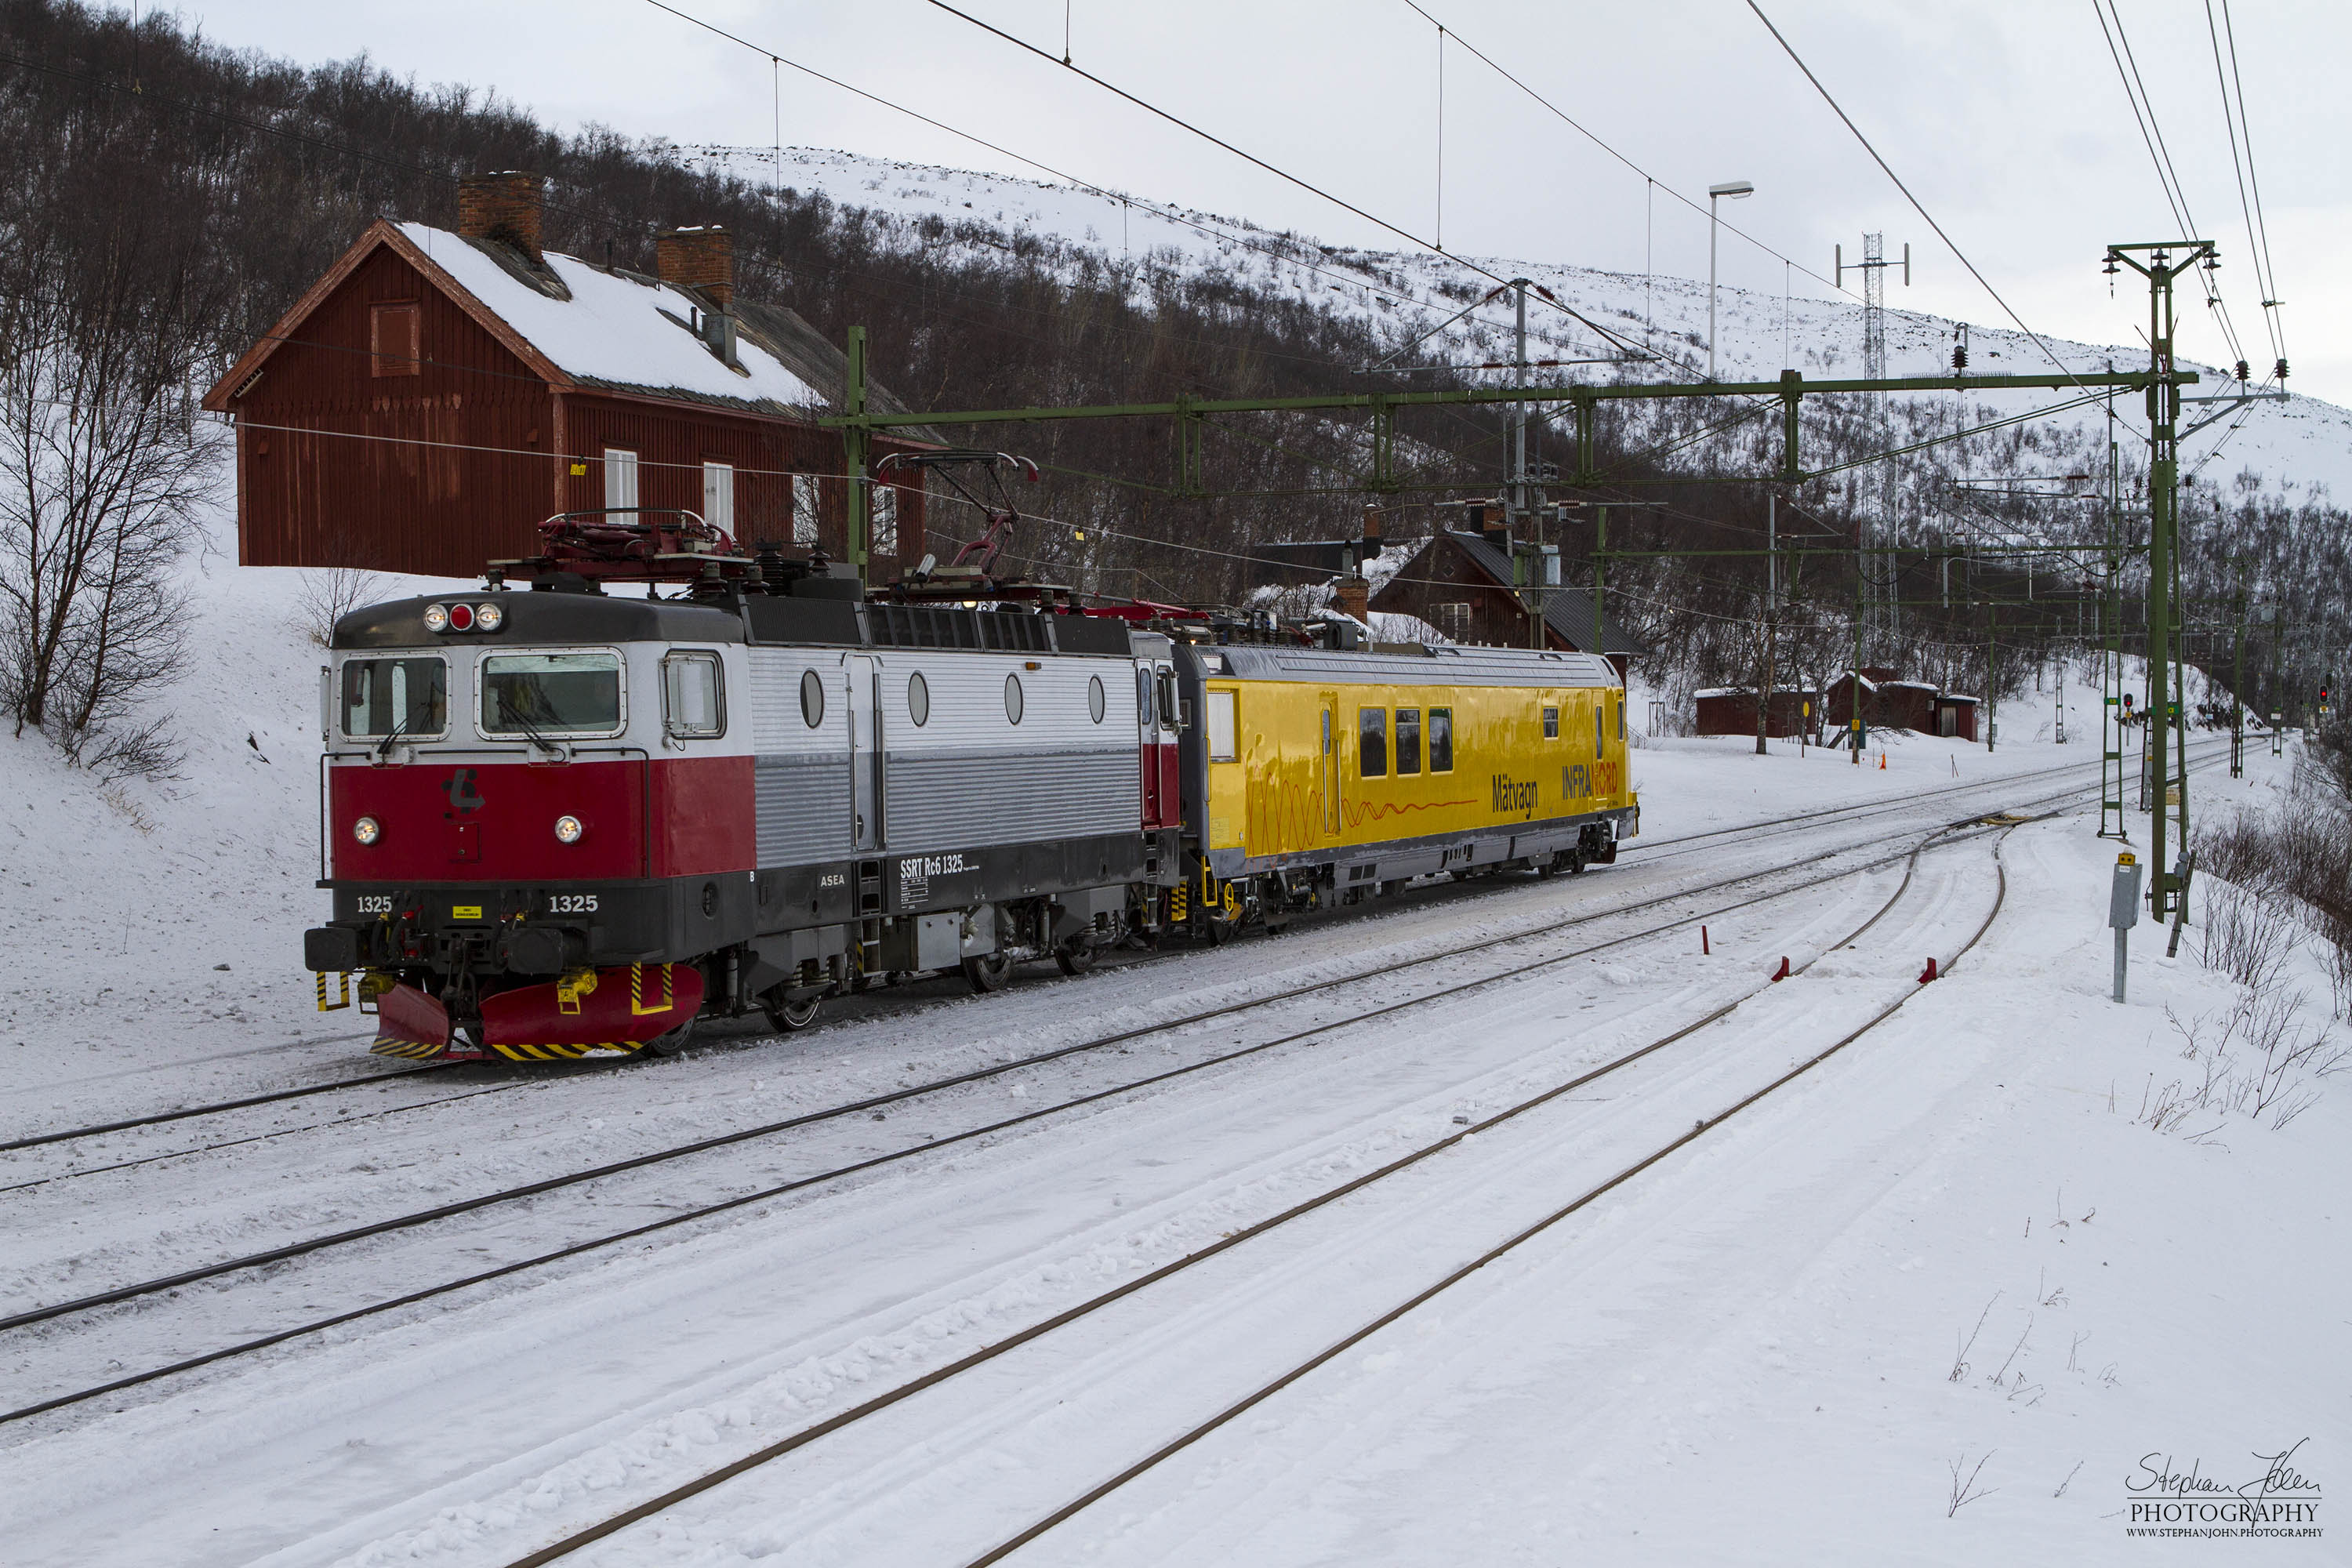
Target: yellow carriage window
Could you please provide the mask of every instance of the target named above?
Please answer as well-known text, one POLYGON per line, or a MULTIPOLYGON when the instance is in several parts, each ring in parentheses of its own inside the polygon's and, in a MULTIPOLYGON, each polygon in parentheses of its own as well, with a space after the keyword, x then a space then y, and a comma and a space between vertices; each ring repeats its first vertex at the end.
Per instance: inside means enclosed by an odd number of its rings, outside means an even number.
POLYGON ((1213 690, 1206 692, 1207 738, 1210 762, 1233 762, 1237 760, 1237 693, 1232 690, 1213 690))
POLYGON ((1397 772, 1400 775, 1417 774, 1422 772, 1422 717, 1420 709, 1400 708, 1395 712, 1395 745, 1397 772))
POLYGON ((1365 778, 1387 776, 1388 769, 1387 733, 1387 712, 1385 709, 1360 709, 1360 776, 1365 778))
POLYGON ((1546 740, 1558 739, 1559 732, 1559 709, 1556 706, 1545 706, 1542 710, 1542 732, 1546 740))
POLYGON ((1596 700, 1595 714, 1596 727, 1596 758, 1606 755, 1606 698, 1596 700))
POLYGON ((1454 765, 1451 708, 1433 708, 1428 710, 1427 731, 1429 768, 1433 773, 1452 772, 1454 765))

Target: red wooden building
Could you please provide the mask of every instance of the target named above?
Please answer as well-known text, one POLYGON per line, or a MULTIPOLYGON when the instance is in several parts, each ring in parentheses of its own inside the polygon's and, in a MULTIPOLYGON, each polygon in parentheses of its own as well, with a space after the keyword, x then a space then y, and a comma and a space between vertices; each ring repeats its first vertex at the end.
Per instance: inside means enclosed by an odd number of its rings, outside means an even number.
MULTIPOLYGON (((1696 732, 1701 736, 1726 735, 1754 737, 1757 731, 1757 701, 1754 688, 1720 688, 1695 692, 1696 732)), ((1814 733, 1823 709, 1820 692, 1808 688, 1777 687, 1768 706, 1769 738, 1792 738, 1814 733)))
POLYGON ((1501 507, 1490 505, 1494 527, 1482 531, 1442 528, 1368 600, 1370 610, 1415 616, 1454 642, 1518 647, 1538 647, 1597 654, 1608 659, 1623 680, 1630 658, 1647 651, 1597 609, 1591 595, 1557 584, 1540 589, 1541 633, 1538 645, 1536 616, 1528 601, 1538 597, 1537 590, 1516 588, 1507 539, 1500 532, 1501 507))
MULTIPOLYGON (((239 559, 246 564, 357 567, 457 576, 478 574, 486 562, 536 553, 535 522, 556 512, 599 508, 690 508, 741 540, 845 556, 847 494, 842 437, 814 422, 842 402, 845 356, 790 309, 736 299, 730 236, 719 228, 675 230, 659 237, 656 277, 541 250, 539 177, 513 173, 467 177, 461 186, 457 230, 377 220, 206 395, 204 405, 236 423, 239 559)), ((922 490, 882 485, 875 489, 872 577, 884 582, 926 552, 922 490)), ((869 407, 901 407, 868 384, 869 407)), ((919 443, 877 441, 874 458, 919 443)))

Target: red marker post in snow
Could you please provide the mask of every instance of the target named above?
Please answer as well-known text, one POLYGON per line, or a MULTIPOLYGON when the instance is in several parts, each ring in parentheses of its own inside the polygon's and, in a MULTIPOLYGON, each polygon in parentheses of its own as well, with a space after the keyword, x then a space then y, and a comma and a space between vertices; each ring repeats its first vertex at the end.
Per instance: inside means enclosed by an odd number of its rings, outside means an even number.
POLYGON ((1703 923, 1700 929, 1702 941, 1702 955, 1707 955, 1710 952, 1707 929, 1703 923))

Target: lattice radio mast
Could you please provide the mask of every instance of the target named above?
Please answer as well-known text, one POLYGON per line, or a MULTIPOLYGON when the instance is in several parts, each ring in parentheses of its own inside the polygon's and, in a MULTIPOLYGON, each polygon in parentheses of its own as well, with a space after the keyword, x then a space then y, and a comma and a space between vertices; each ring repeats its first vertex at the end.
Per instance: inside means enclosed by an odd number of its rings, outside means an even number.
MULTIPOLYGON (((1863 259, 1856 264, 1864 281, 1864 377, 1882 381, 1887 376, 1884 289, 1885 269, 1898 264, 1885 258, 1883 233, 1865 233, 1863 259)), ((1890 459, 1876 466, 1875 527, 1866 516, 1861 526, 1870 537, 1865 543, 1865 561, 1870 546, 1891 547, 1896 542, 1895 466, 1890 459)), ((1895 631, 1895 605, 1900 597, 1895 581, 1879 582, 1878 574, 1891 571, 1891 556, 1879 555, 1879 567, 1864 573, 1869 618, 1891 637, 1895 631)), ((1866 394, 1869 437, 1884 450, 1893 447, 1890 405, 1885 393, 1866 394)), ((1900 263, 1906 287, 1910 281, 1909 245, 1905 244, 1900 263)), ((1836 251, 1836 279, 1842 287, 1844 268, 1841 245, 1836 251)))

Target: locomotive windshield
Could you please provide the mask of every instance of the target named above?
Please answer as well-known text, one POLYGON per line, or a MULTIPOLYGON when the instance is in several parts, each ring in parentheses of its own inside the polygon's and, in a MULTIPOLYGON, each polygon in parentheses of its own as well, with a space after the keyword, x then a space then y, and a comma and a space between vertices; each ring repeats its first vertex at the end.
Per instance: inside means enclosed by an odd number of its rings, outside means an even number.
POLYGON ((446 673, 445 661, 437 656, 402 658, 356 658, 346 661, 341 669, 341 700, 344 734, 353 738, 424 737, 439 735, 446 726, 446 673))
POLYGON ((481 731, 487 735, 537 739, 554 734, 614 734, 621 729, 622 684, 620 657, 609 652, 490 655, 482 659, 481 731))

